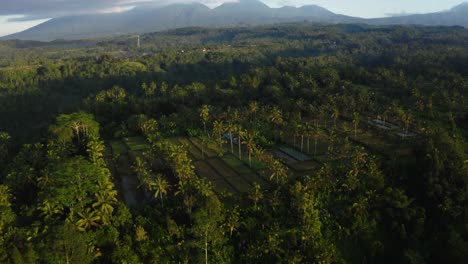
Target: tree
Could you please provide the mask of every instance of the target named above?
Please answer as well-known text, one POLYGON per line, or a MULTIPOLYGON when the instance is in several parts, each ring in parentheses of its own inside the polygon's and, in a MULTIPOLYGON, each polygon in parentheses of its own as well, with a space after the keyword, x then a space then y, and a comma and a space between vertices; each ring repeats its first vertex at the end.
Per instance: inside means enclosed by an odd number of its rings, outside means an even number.
POLYGON ((240 210, 239 206, 235 206, 234 208, 227 211, 226 225, 229 231, 230 236, 232 237, 233 232, 240 226, 240 210))
MULTIPOLYGON (((275 128, 275 130, 278 130, 279 128, 283 123, 284 122, 283 117, 282 111, 277 107, 276 106, 271 109, 271 110, 268 118, 270 122, 272 122, 275 128)), ((275 132, 279 133, 281 132, 277 131, 275 132)))
POLYGON ((235 130, 235 124, 232 122, 228 122, 226 127, 228 131, 229 138, 231 149, 231 154, 234 154, 233 139, 233 130, 235 130))
POLYGON ((252 101, 251 103, 250 101, 248 108, 251 115, 253 119, 252 122, 253 120, 254 125, 256 125, 257 115, 257 113, 259 109, 258 102, 256 101, 252 101))
POLYGON ((203 105, 200 109, 199 114, 200 112, 200 117, 202 121, 204 128, 205 135, 209 136, 208 135, 206 125, 206 124, 209 120, 210 114, 210 110, 208 105, 203 105))
POLYGON ((251 132, 246 133, 246 146, 248 151, 249 165, 251 167, 252 167, 251 158, 252 158, 252 154, 255 150, 256 146, 255 141, 257 134, 255 131, 251 131, 251 132))
POLYGON ((224 254, 227 254, 223 248, 225 241, 221 227, 226 217, 222 214, 223 210, 222 204, 216 196, 211 195, 207 197, 203 206, 194 213, 194 223, 191 232, 194 235, 195 239, 194 243, 195 247, 203 250, 203 263, 208 264, 212 258, 212 262, 217 263, 226 261, 224 254))
POLYGON ((334 121, 334 126, 335 130, 337 126, 337 123, 336 123, 340 113, 339 114, 339 109, 337 105, 333 105, 332 111, 332 115, 331 115, 334 121))
POLYGON ((98 227, 100 224, 101 218, 98 213, 94 210, 88 208, 83 212, 78 212, 79 219, 76 223, 77 226, 80 231, 85 231, 95 227, 98 227))
POLYGON ((237 138, 238 148, 239 160, 242 160, 242 141, 246 134, 246 132, 245 132, 240 124, 239 123, 236 127, 237 132, 238 136, 237 138))
MULTIPOLYGON (((0 236, 1 238, 4 234, 7 228, 8 227, 15 221, 16 217, 11 207, 11 203, 10 201, 11 197, 9 189, 6 185, 0 185, 0 236)), ((3 242, 2 239, 0 239, 0 242, 3 242)))
POLYGON ((100 190, 100 183, 108 182, 110 173, 107 169, 98 166, 78 156, 59 163, 48 174, 48 183, 41 186, 40 197, 40 203, 45 205, 50 204, 53 211, 45 210, 51 212, 57 212, 59 216, 66 212, 69 218, 73 217, 74 213, 81 213, 85 216, 90 216, 86 209, 90 209, 95 201, 95 196, 100 190), (67 210, 56 210, 62 208, 67 210))
POLYGON ((1 171, 3 163, 4 164, 5 164, 9 155, 9 152, 11 137, 8 133, 4 132, 0 132, 0 162, 2 165, 0 165, 0 173, 1 171))
POLYGON ((249 193, 249 197, 254 203, 254 209, 257 210, 258 208, 258 204, 263 198, 263 193, 261 189, 261 187, 258 183, 254 183, 253 190, 249 193))
POLYGON ((93 253, 88 244, 90 239, 88 237, 85 232, 78 232, 74 226, 70 224, 66 224, 57 228, 52 232, 53 236, 46 244, 49 250, 46 251, 47 259, 51 263, 82 264, 91 263, 94 258, 93 253))
POLYGON ((225 130, 225 125, 222 121, 216 120, 215 120, 213 124, 213 134, 215 141, 218 146, 219 149, 222 149, 223 139, 223 134, 225 130))
POLYGON ((160 174, 158 174, 155 179, 154 184, 150 189, 150 190, 155 192, 155 197, 157 197, 159 196, 161 203, 162 207, 164 205, 163 202, 163 195, 167 195, 168 191, 170 187, 169 182, 160 174))
POLYGON ((359 122, 359 113, 355 112, 353 112, 353 118, 352 122, 354 127, 354 137, 356 140, 357 134, 357 129, 359 122))
POLYGON ((113 182, 107 181, 98 183, 99 187, 99 191, 95 194, 95 198, 96 202, 92 205, 95 210, 97 210, 102 221, 104 225, 110 224, 111 217, 114 210, 114 207, 117 203, 117 192, 114 188, 113 182))

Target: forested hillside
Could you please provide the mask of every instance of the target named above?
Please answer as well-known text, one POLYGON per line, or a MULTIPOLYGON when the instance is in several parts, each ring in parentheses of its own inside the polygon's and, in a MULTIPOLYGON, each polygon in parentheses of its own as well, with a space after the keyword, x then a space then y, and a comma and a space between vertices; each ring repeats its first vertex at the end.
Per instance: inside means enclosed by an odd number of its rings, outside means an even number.
POLYGON ((315 25, 301 23, 259 27, 218 29, 190 28, 141 35, 139 48, 135 36, 77 41, 35 42, 0 41, 0 263, 464 263, 468 257, 468 30, 457 27, 374 27, 358 25, 315 25))

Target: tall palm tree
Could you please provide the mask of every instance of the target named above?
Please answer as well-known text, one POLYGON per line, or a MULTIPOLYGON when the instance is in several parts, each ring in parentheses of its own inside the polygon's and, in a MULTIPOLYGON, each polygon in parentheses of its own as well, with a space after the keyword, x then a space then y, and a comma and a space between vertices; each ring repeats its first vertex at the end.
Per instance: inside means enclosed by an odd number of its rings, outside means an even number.
POLYGON ((304 136, 306 132, 306 128, 304 124, 299 124, 298 131, 301 138, 301 152, 303 152, 304 140, 304 136))
POLYGON ((242 144, 242 141, 245 135, 245 132, 240 124, 239 123, 236 127, 237 132, 238 136, 238 149, 239 159, 242 160, 242 152, 241 148, 242 144))
POLYGON ((314 142, 314 157, 316 157, 317 153, 317 147, 318 139, 322 134, 323 136, 323 131, 320 129, 318 125, 316 125, 313 129, 313 130, 312 134, 313 132, 314 142))
POLYGON ((353 118, 352 122, 354 127, 354 137, 356 140, 357 134, 357 129, 359 122, 359 113, 355 112, 353 114, 353 118))
POLYGON ((252 154, 255 150, 256 146, 255 142, 255 138, 257 135, 258 134, 254 131, 250 131, 252 132, 247 133, 246 142, 245 141, 248 152, 249 164, 250 167, 252 167, 252 163, 251 160, 252 154))
POLYGON ((77 214, 80 218, 76 223, 77 226, 79 230, 84 231, 91 229, 91 228, 99 226, 99 222, 101 218, 97 213, 96 211, 92 210, 88 207, 84 212, 80 213, 77 214))
POLYGON ((251 102, 250 102, 248 107, 249 111, 253 117, 253 123, 256 124, 256 116, 259 109, 258 103, 257 101, 253 101, 251 102))
POLYGON ((200 117, 202 121, 204 128, 205 135, 209 135, 207 133, 206 123, 208 122, 210 113, 210 110, 208 105, 203 105, 200 109, 200 117))
POLYGON ((227 126, 226 127, 228 131, 230 143, 231 149, 231 154, 234 154, 233 139, 233 131, 235 128, 235 124, 232 122, 228 122, 227 126))
POLYGON ((222 122, 224 121, 216 120, 215 120, 213 124, 213 134, 216 142, 219 148, 222 148, 222 144, 223 140, 222 139, 222 135, 225 130, 225 124, 222 122))
POLYGON ((110 218, 114 210, 114 206, 117 202, 117 192, 114 188, 114 186, 110 181, 105 183, 98 183, 99 187, 99 191, 95 195, 96 201, 93 206, 98 212, 104 224, 110 224, 110 218))
POLYGON ((162 206, 164 206, 163 203, 163 195, 167 195, 168 191, 170 187, 169 182, 160 174, 158 174, 154 182, 153 191, 155 191, 155 197, 157 197, 159 196, 161 203, 162 206))
MULTIPOLYGON (((272 122, 275 128, 275 130, 278 130, 281 125, 282 125, 284 121, 283 118, 282 110, 275 106, 275 107, 272 108, 270 114, 269 113, 269 118, 270 122, 272 122)), ((277 134, 275 133, 274 133, 275 135, 277 134)))
POLYGON ((307 138, 307 153, 310 153, 310 137, 313 136, 313 126, 308 122, 304 124, 304 132, 307 138))
POLYGON ((332 109, 332 115, 331 115, 334 121, 334 127, 336 130, 336 122, 339 117, 339 109, 337 105, 334 105, 332 109))

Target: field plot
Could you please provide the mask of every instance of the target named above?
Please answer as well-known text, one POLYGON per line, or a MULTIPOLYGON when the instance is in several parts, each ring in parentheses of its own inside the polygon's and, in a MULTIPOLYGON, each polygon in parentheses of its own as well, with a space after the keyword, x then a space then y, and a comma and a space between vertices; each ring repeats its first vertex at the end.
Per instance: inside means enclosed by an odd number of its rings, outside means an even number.
POLYGON ((238 175, 237 173, 228 166, 222 160, 218 159, 210 159, 206 161, 224 178, 233 177, 237 177, 238 175))
POLYGON ((301 172, 303 172, 312 171, 320 168, 320 163, 313 161, 306 161, 297 163, 293 164, 290 164, 289 166, 296 171, 301 172))
POLYGON ((127 138, 123 138, 122 140, 128 147, 131 151, 140 151, 148 149, 150 147, 149 145, 143 137, 125 137, 127 138))
MULTIPOLYGON (((208 144, 205 144, 204 148, 203 146, 205 158, 207 157, 209 158, 216 157, 217 155, 217 154, 213 149, 209 148, 208 144)), ((192 142, 192 144, 196 146, 200 151, 201 152, 203 143, 200 139, 196 138, 190 138, 190 140, 188 141, 192 142)))
POLYGON ((227 182, 223 179, 221 180, 217 180, 211 181, 216 191, 221 192, 225 192, 236 193, 237 191, 227 182))
POLYGON ((357 136, 358 137, 354 140, 357 142, 365 146, 371 150, 372 151, 377 152, 381 154, 391 155, 398 148, 383 136, 385 135, 376 135, 373 133, 369 132, 365 132, 357 136))
POLYGON ((307 161, 312 159, 311 157, 305 154, 295 150, 295 149, 288 147, 280 147, 279 150, 290 156, 298 161, 307 161))
POLYGON ((126 153, 127 153, 128 149, 127 150, 127 145, 122 142, 123 141, 117 140, 112 140, 114 141, 110 141, 109 144, 111 148, 112 152, 112 154, 114 157, 118 157, 123 154, 126 153))
POLYGON ((212 181, 217 180, 222 180, 222 176, 216 171, 205 161, 199 160, 201 161, 196 161, 194 162, 195 168, 196 173, 200 176, 205 177, 212 181))
POLYGON ((252 187, 253 186, 248 183, 243 178, 239 177, 236 177, 232 178, 225 178, 225 180, 235 188, 238 192, 243 193, 248 192, 252 187))

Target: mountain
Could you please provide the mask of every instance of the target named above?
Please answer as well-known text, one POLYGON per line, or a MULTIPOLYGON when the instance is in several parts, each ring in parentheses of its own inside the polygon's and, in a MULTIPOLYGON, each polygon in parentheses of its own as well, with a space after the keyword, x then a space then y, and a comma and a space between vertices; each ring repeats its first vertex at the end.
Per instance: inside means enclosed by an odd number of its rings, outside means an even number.
POLYGON ((468 2, 465 2, 446 11, 424 14, 417 14, 401 16, 396 16, 384 18, 370 19, 364 22, 375 25, 399 25, 410 24, 414 25, 437 26, 459 26, 468 27, 468 2))
POLYGON ((336 14, 324 8, 314 5, 303 6, 299 8, 293 7, 271 8, 258 0, 240 0, 239 2, 225 3, 213 9, 199 3, 181 4, 176 4, 162 7, 158 6, 153 7, 149 6, 141 7, 122 13, 85 15, 56 18, 19 33, 13 34, 2 39, 52 40, 57 39, 77 39, 126 34, 136 34, 185 27, 199 26, 206 27, 219 27, 268 24, 286 22, 305 21, 327 23, 365 23, 373 25, 388 25, 403 24, 461 26, 468 27, 468 3, 464 3, 449 10, 435 13, 371 19, 365 19, 336 14))

